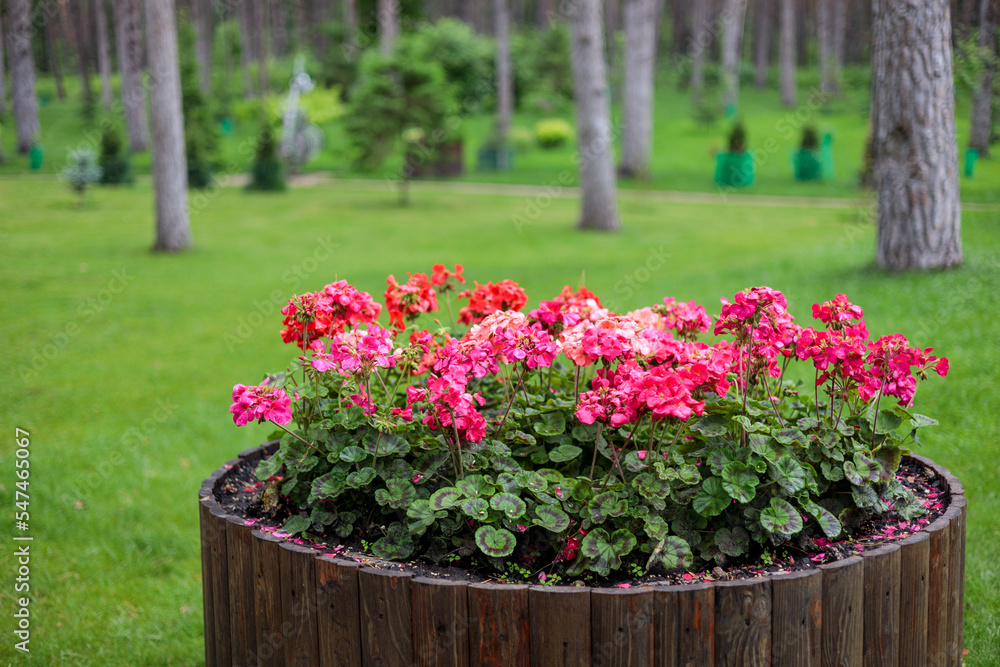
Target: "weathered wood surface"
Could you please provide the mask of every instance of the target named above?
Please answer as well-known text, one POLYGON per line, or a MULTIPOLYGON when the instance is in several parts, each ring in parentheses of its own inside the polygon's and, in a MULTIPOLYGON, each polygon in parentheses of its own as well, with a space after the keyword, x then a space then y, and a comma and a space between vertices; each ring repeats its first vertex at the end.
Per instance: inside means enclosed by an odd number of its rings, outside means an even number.
POLYGON ((651 589, 638 588, 634 589, 595 589, 591 591, 591 663, 612 667, 642 667, 653 664, 654 648, 653 640, 654 620, 653 593, 651 589))
POLYGON ((292 543, 284 542, 280 544, 279 559, 281 585, 282 623, 280 630, 286 667, 304 667, 318 664, 317 603, 315 550, 292 543))
POLYGON ((317 560, 317 627, 321 665, 332 667, 352 667, 362 663, 360 626, 357 621, 360 615, 358 572, 361 567, 356 563, 321 555, 317 560))
POLYGON ((280 557, 282 539, 261 531, 253 531, 254 570, 253 575, 255 603, 256 662, 249 663, 265 667, 285 667, 284 642, 281 631, 283 621, 282 614, 282 605, 280 557))
POLYGON ((860 667, 863 663, 865 572, 864 559, 860 556, 853 556, 836 562, 819 566, 823 579, 822 608, 822 654, 824 667, 860 667))
POLYGON ((234 664, 252 664, 257 653, 257 640, 255 614, 256 610, 255 588, 253 574, 255 570, 252 528, 246 525, 244 521, 234 517, 229 517, 226 534, 229 580, 228 584, 231 657, 234 664))
POLYGON ((863 553, 865 570, 864 611, 864 667, 898 667, 899 662, 900 608, 900 548, 898 544, 887 544, 863 553))
POLYGON ((715 582, 715 665, 722 667, 754 667, 769 663, 771 652, 772 620, 771 581, 767 577, 758 579, 715 582))
POLYGON ((469 663, 469 650, 468 633, 469 625, 467 591, 468 583, 417 577, 411 581, 411 591, 413 610, 413 639, 414 661, 417 666, 466 667, 469 663))
POLYGON ((530 663, 530 642, 531 632, 528 597, 529 586, 480 583, 468 585, 468 594, 470 665, 474 667, 528 667, 530 663))
POLYGON ((395 665, 414 665, 412 626, 411 574, 363 567, 359 571, 360 626, 362 657, 362 664, 366 667, 387 667, 395 665))
POLYGON ((822 625, 823 583, 822 570, 814 569, 771 578, 772 610, 771 667, 822 667, 822 625))
POLYGON ((585 587, 548 587, 534 586, 529 589, 529 603, 531 622, 531 646, 532 664, 550 667, 572 667, 591 664, 591 634, 585 630, 591 628, 591 614, 590 589, 585 587))
POLYGON ((900 550, 900 630, 899 653, 900 665, 927 665, 928 625, 928 593, 930 535, 925 532, 920 532, 899 542, 900 550))

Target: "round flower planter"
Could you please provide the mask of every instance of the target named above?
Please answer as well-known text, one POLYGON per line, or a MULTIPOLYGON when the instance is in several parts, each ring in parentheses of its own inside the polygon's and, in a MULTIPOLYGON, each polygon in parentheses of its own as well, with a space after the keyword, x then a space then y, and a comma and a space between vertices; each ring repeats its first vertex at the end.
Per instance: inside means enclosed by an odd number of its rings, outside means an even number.
POLYGON ((946 512, 918 534, 812 570, 752 579, 677 586, 647 586, 619 589, 469 583, 416 577, 404 572, 373 569, 348 560, 329 557, 254 529, 221 508, 215 496, 234 466, 269 455, 276 442, 245 451, 206 479, 199 491, 206 654, 207 666, 238 665, 379 665, 390 667, 417 665, 694 665, 706 667, 730 665, 807 667, 812 665, 961 666, 966 502, 961 482, 927 458, 910 457, 935 472, 951 498, 946 512))

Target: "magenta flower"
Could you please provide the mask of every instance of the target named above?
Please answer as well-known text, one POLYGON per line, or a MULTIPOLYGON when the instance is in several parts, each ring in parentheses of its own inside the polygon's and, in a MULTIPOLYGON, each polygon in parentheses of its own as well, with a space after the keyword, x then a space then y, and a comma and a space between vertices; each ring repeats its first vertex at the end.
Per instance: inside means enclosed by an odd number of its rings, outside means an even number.
POLYGON ((258 386, 247 386, 240 384, 234 386, 230 411, 237 426, 243 426, 255 419, 260 423, 266 420, 282 425, 290 422, 292 417, 291 401, 283 389, 269 386, 265 384, 258 386))

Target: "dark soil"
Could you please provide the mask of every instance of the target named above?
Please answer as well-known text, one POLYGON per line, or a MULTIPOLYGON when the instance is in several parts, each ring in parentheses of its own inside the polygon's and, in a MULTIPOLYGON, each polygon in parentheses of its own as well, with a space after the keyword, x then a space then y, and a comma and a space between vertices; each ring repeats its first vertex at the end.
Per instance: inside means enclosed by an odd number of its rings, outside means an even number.
MULTIPOLYGON (((314 548, 321 553, 355 561, 376 569, 406 571, 418 576, 473 582, 532 583, 553 583, 624 588, 641 585, 665 585, 754 578, 771 574, 777 575, 814 568, 821 564, 834 562, 890 542, 910 537, 943 514, 948 504, 949 494, 941 489, 942 480, 917 463, 903 462, 896 476, 922 503, 927 513, 912 521, 906 521, 893 511, 881 516, 869 516, 861 519, 848 539, 805 538, 769 551, 750 562, 732 559, 723 567, 710 565, 705 571, 692 571, 653 569, 648 575, 636 577, 625 571, 614 572, 608 580, 590 576, 582 580, 564 580, 548 575, 547 569, 524 568, 531 577, 514 579, 483 568, 471 569, 441 565, 418 559, 401 562, 384 561, 366 552, 361 540, 341 540, 335 536, 323 536, 318 542, 295 537, 287 540, 314 548)), ((242 517, 260 530, 281 535, 280 527, 290 514, 281 504, 273 516, 264 515, 261 496, 266 484, 256 479, 255 471, 257 461, 253 460, 231 470, 224 483, 216 489, 215 498, 229 514, 242 517)))

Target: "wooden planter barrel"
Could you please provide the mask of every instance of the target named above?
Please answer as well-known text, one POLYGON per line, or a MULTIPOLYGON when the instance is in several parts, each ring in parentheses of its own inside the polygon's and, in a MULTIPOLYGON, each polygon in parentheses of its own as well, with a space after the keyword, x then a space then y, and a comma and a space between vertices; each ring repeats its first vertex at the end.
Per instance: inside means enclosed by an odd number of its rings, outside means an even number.
POLYGON ((417 577, 404 572, 373 569, 348 560, 328 557, 244 525, 244 519, 226 514, 214 498, 233 466, 270 454, 274 442, 242 453, 207 478, 199 492, 206 655, 207 666, 480 666, 682 666, 923 666, 962 667, 966 499, 963 485, 945 469, 922 457, 910 457, 936 473, 952 499, 944 515, 913 536, 813 570, 738 581, 615 589, 469 583, 417 577))

